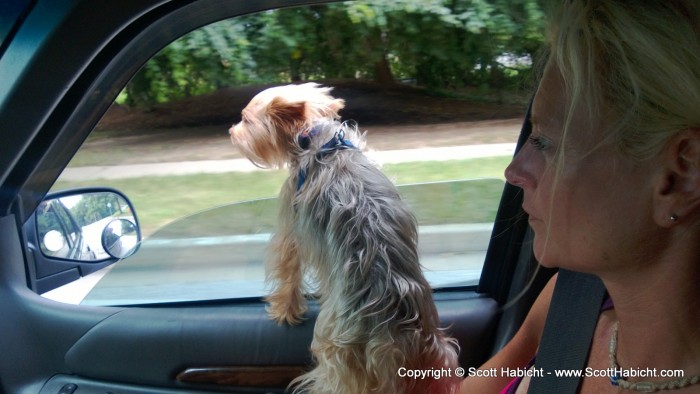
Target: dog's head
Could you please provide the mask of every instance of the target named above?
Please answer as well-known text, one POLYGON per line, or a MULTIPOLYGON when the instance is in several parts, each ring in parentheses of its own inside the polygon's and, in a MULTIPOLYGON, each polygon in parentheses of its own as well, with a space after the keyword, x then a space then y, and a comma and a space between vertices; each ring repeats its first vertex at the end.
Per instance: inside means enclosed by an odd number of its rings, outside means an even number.
POLYGON ((305 84, 280 86, 267 89, 256 95, 242 111, 242 121, 229 129, 233 144, 250 160, 257 165, 264 167, 280 167, 289 162, 292 155, 299 151, 298 138, 308 132, 314 123, 323 120, 335 120, 339 118, 339 112, 344 106, 344 100, 332 97, 329 93, 332 88, 320 86, 314 82, 305 84))

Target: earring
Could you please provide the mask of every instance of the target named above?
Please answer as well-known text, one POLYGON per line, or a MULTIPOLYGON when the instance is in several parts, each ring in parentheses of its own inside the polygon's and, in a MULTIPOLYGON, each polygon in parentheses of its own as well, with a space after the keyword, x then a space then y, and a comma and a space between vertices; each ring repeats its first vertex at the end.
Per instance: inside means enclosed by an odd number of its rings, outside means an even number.
POLYGON ((677 214, 674 213, 669 216, 669 219, 673 222, 677 222, 679 218, 677 214))

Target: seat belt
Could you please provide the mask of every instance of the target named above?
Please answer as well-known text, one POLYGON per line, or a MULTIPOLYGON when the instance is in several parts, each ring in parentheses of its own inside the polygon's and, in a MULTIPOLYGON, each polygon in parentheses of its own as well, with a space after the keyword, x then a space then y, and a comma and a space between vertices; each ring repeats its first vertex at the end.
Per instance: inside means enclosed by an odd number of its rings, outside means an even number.
POLYGON ((582 376, 557 377, 554 370, 583 371, 587 362, 591 343, 606 290, 601 280, 595 276, 561 269, 560 268, 534 365, 535 371, 542 371, 542 375, 536 374, 531 378, 528 394, 573 394, 577 392, 582 376))

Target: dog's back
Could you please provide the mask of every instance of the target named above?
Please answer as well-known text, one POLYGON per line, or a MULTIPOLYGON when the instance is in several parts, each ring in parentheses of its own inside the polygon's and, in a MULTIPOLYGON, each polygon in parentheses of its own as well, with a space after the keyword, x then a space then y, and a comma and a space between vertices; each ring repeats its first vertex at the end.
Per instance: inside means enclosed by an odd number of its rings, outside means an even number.
MULTIPOLYGON (((292 177, 290 187, 297 187, 294 206, 297 222, 296 232, 300 238, 301 256, 311 262, 320 286, 322 308, 317 320, 312 348, 318 367, 303 377, 302 386, 306 385, 310 392, 349 392, 336 387, 355 387, 357 393, 452 393, 457 379, 439 375, 441 379, 413 379, 399 376, 399 369, 428 371, 433 370, 454 372, 457 365, 456 342, 447 338, 439 328, 439 320, 432 298, 432 290, 424 277, 419 263, 417 221, 395 186, 359 149, 339 149, 324 153, 320 141, 300 159, 306 178, 302 185, 292 177)), ((361 137, 354 127, 335 122, 326 122, 316 137, 321 141, 332 140, 338 133, 361 144, 361 137)))

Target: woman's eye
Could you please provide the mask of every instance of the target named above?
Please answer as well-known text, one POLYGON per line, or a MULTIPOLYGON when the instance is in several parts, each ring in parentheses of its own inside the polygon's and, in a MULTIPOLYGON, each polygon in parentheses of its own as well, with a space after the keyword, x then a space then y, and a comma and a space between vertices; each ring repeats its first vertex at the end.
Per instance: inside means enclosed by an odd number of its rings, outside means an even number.
POLYGON ((537 150, 544 150, 550 147, 550 142, 542 137, 536 136, 531 136, 528 138, 528 142, 537 150))

